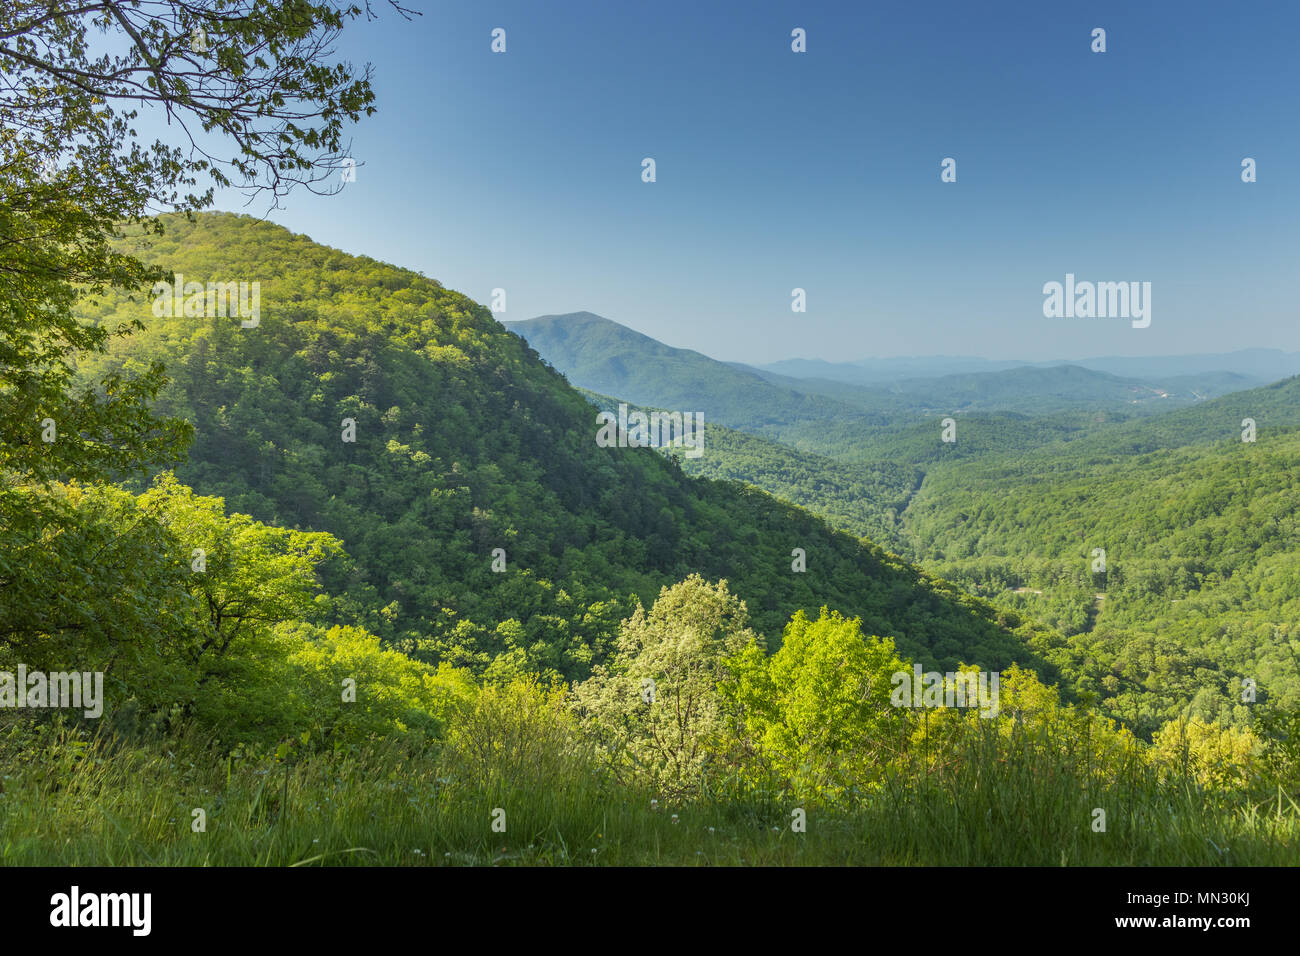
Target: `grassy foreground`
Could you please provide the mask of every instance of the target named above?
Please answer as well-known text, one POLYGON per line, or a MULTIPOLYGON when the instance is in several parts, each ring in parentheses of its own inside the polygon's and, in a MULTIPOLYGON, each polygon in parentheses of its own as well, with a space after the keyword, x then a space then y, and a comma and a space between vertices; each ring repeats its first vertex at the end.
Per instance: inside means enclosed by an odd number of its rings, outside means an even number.
POLYGON ((6 768, 0 800, 0 865, 1106 865, 1287 865, 1300 858, 1300 816, 1289 798, 1226 797, 1136 766, 1127 777, 1101 786, 1069 761, 987 740, 962 744, 969 751, 926 771, 892 774, 874 791, 845 808, 806 806, 806 831, 794 832, 791 802, 715 791, 676 805, 614 782, 587 757, 527 746, 498 746, 488 755, 450 746, 413 750, 395 743, 330 752, 252 756, 224 752, 198 734, 130 747, 48 726, 12 728, 0 745, 6 768), (1093 831, 1094 808, 1106 809, 1107 832, 1093 831), (195 833, 195 808, 205 811, 205 831, 195 833))

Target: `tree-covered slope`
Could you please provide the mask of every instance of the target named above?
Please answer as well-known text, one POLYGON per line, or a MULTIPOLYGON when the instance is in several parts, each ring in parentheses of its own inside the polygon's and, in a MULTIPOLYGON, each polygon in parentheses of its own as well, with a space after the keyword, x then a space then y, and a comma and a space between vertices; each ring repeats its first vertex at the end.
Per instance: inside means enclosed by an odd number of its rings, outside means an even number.
MULTIPOLYGON (((1059 656, 1063 676, 1079 690, 1097 693, 1108 711, 1145 733, 1190 709, 1200 719, 1244 722, 1243 679, 1285 702, 1300 698, 1300 641, 1295 522, 1296 460, 1300 460, 1300 379, 1290 379, 1155 417, 1126 421, 1102 412, 1032 418, 1011 413, 956 415, 956 443, 941 442, 938 419, 881 434, 835 460, 720 427, 709 430, 712 455, 684 466, 698 472, 743 480, 825 516, 834 526, 862 533, 1016 614, 1030 616, 1069 636, 1059 656), (1093 574, 1094 548, 1105 549, 1108 572, 1093 574), (1242 422, 1255 421, 1257 442, 1242 442, 1242 422)), ((819 438, 833 446, 834 431, 819 438)))
MULTIPOLYGON (((871 468, 915 468, 1033 448, 1104 432, 1120 423, 1166 416, 1253 385, 1247 376, 1217 371, 1135 378, 1069 364, 1002 366, 981 360, 965 360, 966 366, 981 362, 990 369, 919 377, 916 370, 962 367, 960 360, 901 360, 894 379, 861 384, 821 377, 796 378, 712 359, 693 351, 673 348, 605 318, 586 312, 506 323, 578 387, 644 407, 702 411, 707 421, 784 444, 801 452, 871 468), (950 416, 958 422, 956 443, 940 441, 941 422, 950 416)), ((821 513, 827 496, 785 495, 791 484, 778 467, 770 474, 758 467, 753 454, 721 446, 735 444, 724 439, 713 462, 694 469, 711 475, 728 472, 821 513)), ((827 479, 840 487, 830 498, 851 493, 837 477, 827 479)), ((803 363, 792 367, 817 370, 830 363, 803 363)), ((872 505, 882 514, 890 505, 877 498, 872 505)), ((1118 435, 1149 434, 1134 426, 1118 435)), ((1178 429, 1186 419, 1175 418, 1170 429, 1178 429)))
POLYGON ((867 387, 833 380, 787 378, 768 372, 761 373, 773 383, 818 394, 873 411, 890 410, 899 417, 933 413, 1008 412, 1039 415, 1098 411, 1129 416, 1158 414, 1197 403, 1213 397, 1260 384, 1257 380, 1226 372, 1144 379, 1123 377, 1071 364, 1061 364, 1048 367, 1026 366, 1002 370, 923 377, 908 377, 867 387))
POLYGON ((787 377, 827 379, 855 385, 877 385, 911 379, 931 378, 997 371, 1028 366, 1046 368, 1069 364, 1117 376, 1170 383, 1205 377, 1220 382, 1226 387, 1248 387, 1300 374, 1300 353, 1289 353, 1276 349, 1255 348, 1222 353, 1163 356, 1118 356, 1038 362, 937 356, 874 358, 850 362, 829 362, 817 359, 790 359, 754 366, 757 370, 787 377))
POLYGON ((529 341, 539 354, 581 388, 658 408, 702 410, 708 420, 822 454, 858 460, 893 458, 900 435, 947 415, 981 415, 1035 423, 1016 431, 1018 446, 1041 440, 1037 421, 1052 416, 1051 426, 1089 424, 1095 415, 1106 421, 1162 414, 1260 383, 1243 375, 1217 371, 1194 374, 1127 377, 1071 364, 1009 366, 986 362, 988 370, 922 376, 908 369, 943 368, 936 362, 901 360, 893 379, 856 383, 816 372, 837 368, 829 363, 796 362, 790 367, 813 373, 803 378, 716 360, 690 350, 673 348, 603 317, 583 312, 504 323, 529 341))
POLYGON ((1135 414, 1153 414, 1192 404, 1254 383, 1242 376, 1225 373, 1146 379, 1123 377, 1070 364, 1047 367, 1029 367, 928 378, 913 378, 890 384, 889 391, 936 409, 1033 412, 1039 414, 1061 411, 1088 410, 1125 411, 1135 414))
MULTIPOLYGON (((102 299, 86 318, 140 316, 148 330, 118 344, 107 361, 131 365, 161 358, 173 378, 161 404, 194 424, 196 438, 178 476, 202 493, 223 495, 229 507, 273 524, 329 531, 341 538, 354 564, 335 563, 327 578, 346 612, 416 657, 581 676, 602 655, 632 593, 647 601, 659 588, 693 572, 730 581, 763 632, 773 639, 794 609, 828 605, 862 618, 865 632, 896 637, 901 651, 950 666, 964 660, 995 668, 1016 660, 1053 672, 987 605, 792 506, 740 485, 693 479, 653 450, 597 447, 594 409, 518 337, 506 331, 483 307, 415 273, 325 248, 268 223, 225 214, 168 220, 163 238, 127 240, 130 248, 190 281, 261 281, 261 315, 256 328, 241 328, 238 319, 195 316, 153 318, 147 299, 102 299), (792 572, 792 550, 806 551, 807 572, 792 572), (355 427, 355 441, 345 441, 347 419, 355 427)), ((1036 650, 1050 643, 1050 634, 1038 632, 1036 650)))
POLYGON ((772 383, 754 370, 718 361, 691 350, 673 348, 601 316, 582 312, 504 323, 506 327, 526 339, 539 354, 577 386, 633 403, 667 409, 703 412, 707 421, 758 432, 769 426, 861 417, 856 407, 823 396, 772 383))
POLYGON ((909 555, 937 573, 1061 629, 1091 665, 1098 692, 1128 697, 1118 710, 1151 725, 1175 712, 1160 709, 1157 698, 1191 700, 1197 715, 1231 720, 1241 705, 1240 681, 1252 678, 1261 692, 1289 702, 1300 699, 1300 503, 1296 490, 1300 479, 1300 379, 1290 379, 1146 422, 1121 424, 1068 443, 939 466, 930 470, 901 521, 909 555), (1249 416, 1258 422, 1255 442, 1242 441, 1241 421, 1249 416), (1094 572, 1095 549, 1104 550, 1105 572, 1094 572))
MULTIPOLYGON (((693 458, 674 452, 686 474, 752 485, 826 519, 832 527, 868 539, 896 553, 901 553, 902 540, 897 533, 897 514, 904 509, 923 477, 921 468, 892 461, 856 464, 822 456, 738 430, 706 422, 703 454, 693 458)), ((579 390, 600 409, 616 413, 620 401, 583 389, 579 390)))

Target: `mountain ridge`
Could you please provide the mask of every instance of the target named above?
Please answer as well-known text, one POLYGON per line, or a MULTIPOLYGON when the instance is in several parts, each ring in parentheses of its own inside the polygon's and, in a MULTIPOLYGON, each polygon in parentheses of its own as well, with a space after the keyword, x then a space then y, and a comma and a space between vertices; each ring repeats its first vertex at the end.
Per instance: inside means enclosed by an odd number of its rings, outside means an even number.
POLYGON ((519 337, 501 326, 487 309, 419 274, 323 247, 272 224, 227 213, 167 219, 163 236, 123 239, 124 247, 189 279, 245 277, 261 281, 261 321, 250 330, 229 317, 153 316, 139 297, 105 295, 83 317, 102 322, 143 320, 145 331, 118 342, 89 374, 160 358, 173 378, 159 405, 194 422, 196 440, 176 475, 201 493, 224 496, 230 508, 282 526, 328 531, 341 538, 352 560, 326 569, 332 608, 419 660, 452 662, 489 675, 528 671, 579 680, 606 655, 631 597, 648 603, 660 588, 694 573, 729 581, 768 640, 776 640, 791 612, 832 606, 862 619, 864 631, 893 637, 908 654, 951 668, 966 660, 995 668, 1019 660, 1050 678, 1056 669, 1042 654, 1053 645, 1048 630, 1001 618, 994 609, 871 544, 832 529, 820 518, 744 486, 692 478, 652 449, 597 447, 595 409, 519 337), (793 572, 791 554, 804 549, 812 573, 793 572))

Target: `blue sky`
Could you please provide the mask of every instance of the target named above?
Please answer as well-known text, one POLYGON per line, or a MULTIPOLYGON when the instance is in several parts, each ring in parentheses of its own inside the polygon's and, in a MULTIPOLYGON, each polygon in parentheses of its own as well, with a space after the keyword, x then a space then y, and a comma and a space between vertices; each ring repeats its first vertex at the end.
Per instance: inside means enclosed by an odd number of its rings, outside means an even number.
MULTIPOLYGON (((534 2, 412 3, 425 14, 409 24, 387 11, 378 23, 352 23, 337 50, 342 58, 374 64, 379 112, 355 128, 356 181, 330 199, 297 192, 269 218, 329 245, 414 268, 487 304, 494 287, 507 291, 506 320, 581 309, 601 314, 676 346, 738 361, 937 354, 1036 359, 1226 351, 1246 347, 1300 348, 1296 281, 1300 274, 1300 94, 1300 4, 1007 2, 712 3, 534 2), (1045 319, 1042 286, 1068 273, 1082 280, 1152 282, 1152 325, 1136 330, 1124 319, 1045 319), (1107 30, 1107 53, 1090 52, 1092 28, 1107 30), (957 183, 939 181, 944 157, 957 159, 957 183), (794 27, 807 30, 808 53, 790 51, 794 27), (1257 160, 1258 182, 1241 182, 1242 158, 1257 160), (491 30, 506 29, 507 53, 491 53, 491 30), (794 287, 807 289, 807 313, 791 313, 794 287), (656 159, 657 183, 641 182, 642 158, 656 159)), ((242 209, 238 197, 222 196, 221 208, 242 209)))

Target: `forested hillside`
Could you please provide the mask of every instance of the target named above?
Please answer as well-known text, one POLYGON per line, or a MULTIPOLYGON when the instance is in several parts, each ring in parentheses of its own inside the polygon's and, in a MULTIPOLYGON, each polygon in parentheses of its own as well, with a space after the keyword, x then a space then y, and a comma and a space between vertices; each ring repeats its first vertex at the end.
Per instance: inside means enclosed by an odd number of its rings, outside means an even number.
POLYGON ((1097 411, 1128 416, 1159 414, 1260 383, 1245 376, 1224 372, 1146 379, 1126 378, 1069 364, 1046 367, 1025 366, 1002 370, 937 376, 900 378, 866 387, 834 380, 789 378, 764 371, 769 380, 784 387, 819 394, 872 411, 886 411, 897 417, 931 413, 1007 412, 1040 415, 1057 413, 1097 411))
MULTIPOLYGON (((1130 715, 1139 715, 1148 695, 1178 687, 1200 717, 1245 720, 1238 683, 1246 677, 1287 702, 1300 699, 1300 537, 1295 488, 1300 481, 1300 430, 1279 424, 1300 419, 1300 378, 1230 397, 1190 412, 1021 455, 1009 454, 932 470, 903 518, 908 553, 936 572, 1058 627, 1086 652, 1102 685, 1126 697, 1130 715), (1242 442, 1240 420, 1252 410, 1262 424, 1254 442, 1242 442), (1094 573, 1095 549, 1104 549, 1105 572, 1094 573), (1238 676, 1225 687, 1215 668, 1238 676)), ((1138 722, 1154 724, 1168 712, 1154 711, 1138 722)))
MULTIPOLYGON (((898 533, 897 515, 905 508, 925 473, 918 466, 883 460, 869 464, 847 463, 714 423, 706 423, 703 455, 689 458, 680 452, 672 453, 686 474, 752 485, 786 501, 793 502, 825 519, 832 527, 868 539, 895 553, 903 553, 903 542, 898 533)), ((579 389, 597 408, 616 413, 620 401, 583 389, 579 389)))
POLYGON ((775 642, 791 612, 828 605, 860 617, 869 631, 894 637, 905 652, 952 667, 961 661, 994 668, 1017 660, 1053 672, 1028 644, 1034 630, 1027 622, 1014 634, 988 606, 796 508, 751 489, 693 479, 654 451, 596 447, 594 409, 481 306, 414 273, 329 250, 272 225, 232 215, 208 215, 191 222, 171 218, 162 239, 130 243, 131 251, 196 281, 262 276, 260 325, 246 330, 228 318, 149 318, 145 302, 105 297, 91 317, 103 322, 144 315, 149 329, 115 346, 105 365, 87 364, 87 375, 158 359, 173 379, 158 407, 193 423, 196 436, 177 477, 203 494, 221 495, 230 508, 271 524, 330 532, 340 538, 352 562, 334 561, 325 570, 327 586, 340 598, 334 619, 360 621, 398 648, 424 660, 580 677, 607 654, 609 641, 633 594, 647 600, 663 585, 695 573, 726 579, 747 602, 759 630, 775 642), (793 571, 795 548, 805 552, 807 572, 793 571), (344 442, 345 418, 355 421, 355 442, 344 442))
MULTIPOLYGON (((260 280, 260 317, 246 328, 232 316, 154 316, 148 297, 102 295, 83 304, 82 319, 107 329, 139 319, 143 328, 78 363, 85 383, 163 363, 170 378, 155 408, 193 426, 188 460, 148 484, 21 483, 4 493, 6 657, 51 667, 73 650, 83 666, 103 668, 111 688, 110 723, 94 737, 81 721, 15 725, 0 744, 14 764, 0 818, 36 838, 4 852, 6 861, 133 859, 189 863, 318 861, 358 845, 385 863, 418 861, 575 863, 577 845, 602 862, 712 861, 1015 862, 1219 861, 1207 832, 1248 861, 1279 862, 1295 843, 1292 816, 1261 819, 1251 807, 1293 791, 1296 735, 1272 688, 1284 662, 1277 654, 1259 671, 1266 712, 1231 705, 1241 672, 1208 655, 1240 647, 1238 636, 1190 650, 1080 631, 1067 638, 993 587, 1001 608, 930 576, 876 546, 740 482, 689 476, 669 453, 596 445, 596 407, 479 306, 420 275, 336 252, 262 221, 225 214, 166 220, 166 233, 122 245, 190 281, 260 280), (962 663, 1002 672, 999 712, 897 705, 888 688, 914 665, 956 671, 962 663), (198 844, 177 828, 195 788, 222 796, 212 807, 213 840, 198 844), (707 820, 720 839, 706 851, 653 810, 659 801, 707 820), (790 799, 823 814, 816 838, 787 846, 779 838, 790 799), (72 841, 53 839, 84 812, 84 798, 120 808, 111 824, 97 818, 72 841), (1119 807, 1113 842, 1087 839, 1089 807, 1119 807), (975 838, 992 818, 1031 820, 1031 839, 975 838), (486 830, 479 809, 510 806, 511 837, 486 830), (848 836, 865 830, 891 836, 868 844, 848 836)), ((961 488, 961 472, 992 457, 939 461, 958 484, 914 504, 919 473, 900 461, 866 470, 709 425, 707 470, 724 479, 765 475, 849 523, 911 519, 959 549, 971 543, 940 504, 990 501, 1001 493, 996 477, 961 488)), ((1292 528, 1279 498, 1273 528, 1241 541, 1282 561, 1292 528)), ((1259 564, 1287 614, 1291 580, 1259 564)), ((972 590, 988 568, 962 564, 963 551, 950 564, 972 590)), ((1107 528, 1113 533, 1145 499, 1137 487, 1107 528)), ((1270 472, 1293 451, 1281 448, 1244 465, 1270 472)), ((1079 523, 1067 521, 1052 545, 1067 552, 1079 523)), ((1174 507, 1148 528, 1154 538, 1184 514, 1174 507)), ((1114 578, 1130 580, 1138 562, 1119 557, 1114 578)), ((1208 464, 1205 481, 1247 474, 1208 464)), ((1250 486, 1266 497, 1282 488, 1269 478, 1250 486)))
MULTIPOLYGON (((955 414, 954 442, 942 441, 940 416, 876 427, 849 422, 781 429, 782 443, 719 427, 709 429, 709 454, 682 464, 693 473, 744 481, 823 516, 835 526, 863 535, 1022 618, 1048 624, 1068 639, 1048 653, 1067 688, 1096 696, 1104 710, 1146 735, 1181 713, 1237 725, 1250 722, 1241 691, 1245 679, 1287 704, 1300 700, 1300 565, 1295 558, 1296 423, 1300 421, 1300 379, 1291 379, 1139 418, 1099 409, 1089 393, 1100 381, 1123 392, 1137 383, 1084 369, 1061 367, 956 375, 934 380, 904 380, 881 387, 926 395, 924 383, 1044 395, 1042 414, 968 412, 955 414), (1105 552, 1106 572, 1094 572, 1095 548, 1105 552), (1247 418, 1255 425, 1255 442, 1241 441, 1247 418)), ((863 394, 861 389, 827 383, 827 395, 863 394)), ((592 394, 600 407, 612 407, 616 400, 592 394)))
MULTIPOLYGON (((899 360, 889 377, 866 381, 848 381, 835 375, 846 366, 794 361, 761 369, 720 361, 690 350, 674 348, 603 317, 584 312, 503 323, 525 339, 576 386, 628 401, 663 408, 695 408, 720 424, 794 444, 825 441, 824 432, 870 445, 877 435, 911 427, 928 417, 965 414, 1041 416, 1098 413, 1109 419, 1159 414, 1259 384, 1259 379, 1224 371, 1131 378, 1070 364, 1039 366, 984 362, 994 370, 925 375, 907 374, 907 368, 942 369, 942 360, 899 360), (797 378, 776 371, 787 367, 806 375, 797 378)), ((951 360, 956 368, 978 364, 978 360, 951 360)))
POLYGON ((830 362, 818 359, 789 359, 753 366, 759 370, 781 376, 805 379, 826 379, 856 385, 886 385, 909 379, 930 379, 1027 367, 1048 368, 1071 365, 1117 376, 1148 381, 1179 382, 1207 376, 1226 385, 1234 380, 1246 382, 1249 387, 1292 376, 1300 370, 1300 354, 1277 349, 1253 348, 1224 353, 1165 356, 1119 356, 1037 362, 941 356, 873 358, 850 362, 830 362))
POLYGON ((772 383, 755 371, 718 361, 693 351, 673 348, 602 317, 586 312, 502 323, 523 338, 576 386, 636 403, 683 411, 703 410, 708 421, 758 431, 774 426, 861 418, 861 409, 817 394, 772 383))
MULTIPOLYGON (((197 867, 241 866, 1294 865, 1300 845, 1300 528, 1294 504, 1300 445, 1300 379, 1213 398, 1292 356, 1259 349, 1220 369, 1188 355, 1126 378, 1127 358, 1088 368, 941 358, 848 365, 793 362, 826 376, 800 380, 670 347, 587 312, 512 324, 425 274, 333 248, 263 219, 209 209, 247 208, 480 289, 508 275, 514 304, 588 295, 617 309, 667 309, 665 324, 777 356, 880 345, 1018 350, 1030 338, 1127 352, 1158 341, 1284 341, 1268 257, 1230 256, 1197 241, 1151 258, 1148 237, 1112 228, 1134 178, 1085 182, 1105 170, 1070 150, 1053 154, 1091 211, 1044 243, 1036 223, 1052 201, 1032 175, 980 181, 980 153, 1013 170, 1032 160, 1013 125, 974 123, 997 139, 962 145, 964 187, 903 170, 932 151, 907 142, 937 74, 914 55, 963 32, 935 30, 932 10, 880 33, 876 11, 810 31, 762 16, 672 47, 673 67, 641 95, 680 19, 657 9, 564 21, 561 7, 488 24, 472 9, 243 0, 65 5, 26 0, 0 8, 0 864, 48 867, 15 877, 15 925, 92 926, 148 937, 154 884, 161 937, 193 924, 176 870, 122 875, 116 867, 197 867), (1105 299, 1149 321, 1152 283, 1160 287, 1157 325, 1038 324, 1035 271, 1068 268, 1093 245, 1134 280, 1105 299), (847 129, 835 104, 865 63, 889 76, 917 68, 914 102, 847 129), (772 149, 771 109, 792 91, 842 143, 772 149), (1257 314, 1225 334, 1218 309, 1243 287, 1259 291, 1257 314), (814 286, 817 311, 783 322, 788 281, 814 286), (84 866, 113 869, 108 884, 78 896, 84 866), (580 69, 549 70, 564 43, 587 52, 580 69), (596 116, 609 148, 574 149, 596 116), (860 56, 859 29, 897 61, 860 56)), ((1218 237, 1282 235, 1268 158, 1258 185, 1238 189, 1232 161, 1186 155, 1168 186, 1263 200, 1248 217, 1160 201, 1218 237)), ((1101 75, 1145 34, 1115 23, 1116 61, 1039 43, 1038 56, 1084 71, 1012 86, 1104 110, 1118 106, 1101 75)), ((236 927, 303 908, 255 889, 246 872, 220 920, 236 927)), ((979 77, 988 50, 965 42, 948 50, 977 102, 998 102, 979 77)), ((407 879, 380 893, 370 872, 349 885, 399 912, 407 879)), ((1117 900, 1098 897, 1061 925, 1107 922, 1117 900)), ((1079 318, 1099 312, 1103 276, 1084 280, 1079 318)), ((327 934, 339 919, 293 921, 327 934)))

